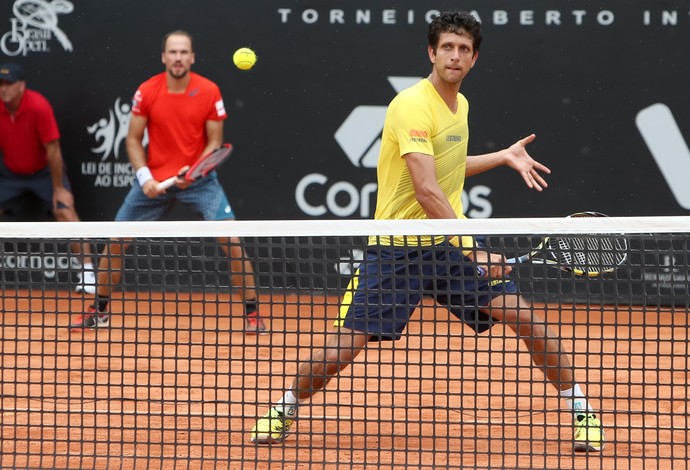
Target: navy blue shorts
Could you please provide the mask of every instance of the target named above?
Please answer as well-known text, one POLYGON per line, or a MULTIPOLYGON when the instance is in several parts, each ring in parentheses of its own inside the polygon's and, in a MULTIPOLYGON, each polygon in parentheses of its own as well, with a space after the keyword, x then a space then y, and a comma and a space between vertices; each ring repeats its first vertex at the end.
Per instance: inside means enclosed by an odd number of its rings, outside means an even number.
POLYGON ((196 215, 206 221, 235 219, 235 216, 224 191, 219 182, 215 172, 195 182, 185 189, 181 189, 176 186, 167 189, 165 193, 155 198, 150 198, 145 195, 136 179, 115 217, 115 221, 150 221, 159 220, 172 211, 176 203, 180 203, 191 208, 196 215))
MULTIPOLYGON (((47 167, 31 175, 18 175, 12 172, 0 161, 0 208, 5 209, 12 208, 18 205, 19 200, 29 194, 33 194, 41 200, 47 207, 48 214, 52 214, 53 187, 51 174, 47 167)), ((67 190, 71 192, 71 187, 67 177, 67 173, 65 168, 63 168, 63 185, 67 190)))
POLYGON ((461 250, 445 243, 431 247, 402 247, 372 246, 367 250, 366 257, 353 277, 343 298, 338 319, 335 325, 366 333, 374 340, 392 340, 400 338, 411 316, 420 304, 423 296, 430 296, 478 333, 486 332, 493 324, 494 320, 480 309, 489 306, 492 299, 500 294, 518 294, 517 286, 509 279, 490 279, 477 276, 475 264, 468 258, 463 256, 461 250))

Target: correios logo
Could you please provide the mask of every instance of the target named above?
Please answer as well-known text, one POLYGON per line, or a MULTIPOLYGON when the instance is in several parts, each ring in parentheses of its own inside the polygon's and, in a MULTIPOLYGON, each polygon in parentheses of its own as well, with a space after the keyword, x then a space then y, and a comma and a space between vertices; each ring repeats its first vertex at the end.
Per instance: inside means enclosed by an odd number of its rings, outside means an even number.
POLYGON ((30 251, 24 252, 5 252, 0 255, 0 269, 4 269, 13 270, 24 275, 31 272, 41 272, 46 279, 55 279, 60 272, 77 272, 82 266, 79 259, 70 255, 69 253, 46 253, 36 254, 30 251))
POLYGON ((662 103, 657 103, 640 110, 636 117, 636 125, 669 187, 679 205, 685 209, 690 209, 690 185, 687 180, 690 173, 690 150, 669 107, 662 103))
MULTIPOLYGON (((381 137, 387 106, 366 106, 362 105, 354 109, 335 133, 336 140, 354 166, 368 168, 376 168, 378 156, 381 144, 381 137)), ((388 77, 389 82, 397 93, 413 85, 419 81, 420 77, 388 77)))
POLYGON ((28 55, 29 52, 48 52, 50 42, 53 38, 57 40, 65 51, 71 52, 73 48, 71 41, 58 25, 58 15, 71 13, 75 7, 69 0, 15 0, 12 9, 14 17, 10 17, 10 29, 0 37, 0 51, 9 56, 28 55))
MULTIPOLYGON (((298 183, 295 190, 295 198, 299 208, 307 215, 317 217, 329 214, 339 217, 349 217, 355 215, 364 218, 372 217, 372 207, 377 189, 377 183, 367 183, 359 187, 351 181, 332 181, 327 175, 315 172, 305 175, 298 183)), ((387 106, 361 105, 356 106, 336 131, 334 137, 351 164, 357 168, 376 169, 381 143, 381 138, 387 106)), ((483 185, 477 185, 462 194, 463 204, 468 216, 476 218, 490 217, 492 210, 491 202, 487 199, 492 189, 483 185)), ((417 83, 421 77, 387 77, 390 84, 397 93, 417 83)))
MULTIPOLYGON (((131 104, 118 96, 110 110, 108 110, 107 116, 88 126, 87 131, 95 140, 98 145, 90 150, 100 161, 81 162, 81 174, 94 177, 94 186, 101 187, 130 187, 134 177, 134 172, 126 156, 121 159, 123 144, 127 134, 131 117, 131 104)), ((145 133, 143 144, 148 145, 148 133, 145 133)))

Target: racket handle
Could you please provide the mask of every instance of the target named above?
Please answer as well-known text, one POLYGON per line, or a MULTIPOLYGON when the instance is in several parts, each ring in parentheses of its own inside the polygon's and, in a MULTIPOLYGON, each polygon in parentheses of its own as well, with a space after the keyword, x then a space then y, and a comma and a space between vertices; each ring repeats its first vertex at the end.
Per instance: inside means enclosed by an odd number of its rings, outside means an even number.
POLYGON ((175 183, 178 177, 177 176, 173 176, 162 181, 157 184, 157 188, 160 190, 164 190, 169 188, 176 184, 175 183))
MULTIPOLYGON (((517 264, 526 262, 528 260, 528 256, 521 256, 523 257, 512 258, 506 259, 506 263, 511 264, 517 264)), ((480 267, 477 267, 477 272, 478 276, 483 277, 487 275, 486 270, 480 267)))

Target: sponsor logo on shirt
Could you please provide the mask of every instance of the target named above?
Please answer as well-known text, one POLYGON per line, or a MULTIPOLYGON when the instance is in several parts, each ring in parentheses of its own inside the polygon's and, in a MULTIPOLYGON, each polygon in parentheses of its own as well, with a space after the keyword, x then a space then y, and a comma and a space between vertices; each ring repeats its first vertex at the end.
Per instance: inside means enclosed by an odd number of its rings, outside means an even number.
POLYGON ((137 90, 133 98, 132 105, 132 111, 137 113, 141 112, 141 105, 143 98, 142 92, 139 90, 137 90))
POLYGON ((428 142, 428 135, 427 131, 421 130, 411 129, 409 132, 409 141, 412 142, 424 143, 428 142))
POLYGON ((220 100, 216 101, 215 106, 218 117, 223 117, 227 114, 226 113, 223 101, 221 98, 220 100))

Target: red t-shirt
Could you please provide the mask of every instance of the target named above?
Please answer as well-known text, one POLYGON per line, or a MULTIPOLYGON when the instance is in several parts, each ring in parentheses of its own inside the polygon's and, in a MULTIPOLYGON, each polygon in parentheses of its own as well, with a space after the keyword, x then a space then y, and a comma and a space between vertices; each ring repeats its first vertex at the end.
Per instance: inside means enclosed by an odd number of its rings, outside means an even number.
POLYGON ((4 103, 0 101, 0 149, 3 153, 3 160, 6 167, 15 174, 29 175, 45 168, 47 165, 45 144, 61 138, 52 107, 45 97, 37 92, 26 89, 15 115, 11 116, 4 103))
POLYGON ((195 73, 190 72, 190 81, 185 92, 178 94, 167 93, 166 71, 153 77, 142 84, 135 93, 132 110, 133 114, 146 117, 149 142, 147 164, 156 180, 160 181, 177 174, 181 167, 193 164, 200 156, 207 143, 205 124, 207 120, 223 120, 227 117, 220 91, 215 83, 195 73))

